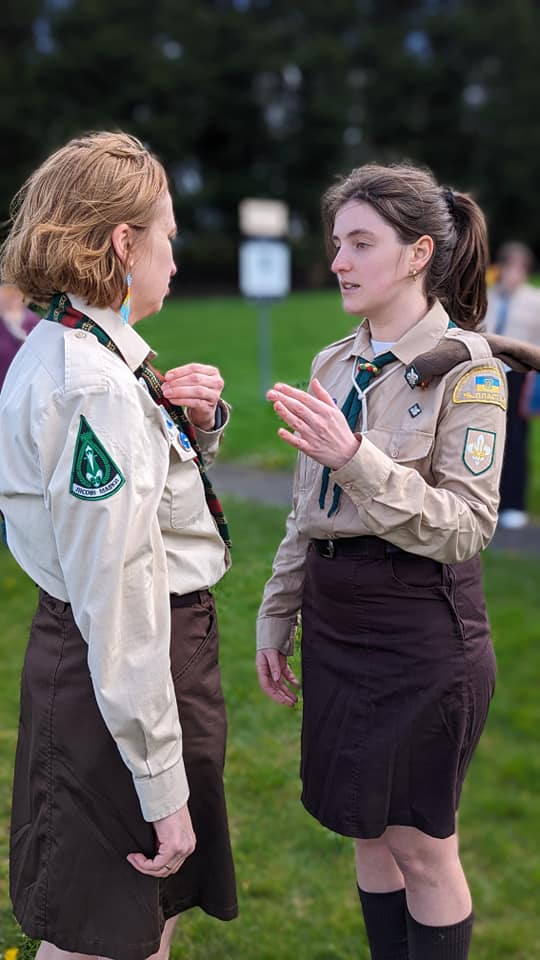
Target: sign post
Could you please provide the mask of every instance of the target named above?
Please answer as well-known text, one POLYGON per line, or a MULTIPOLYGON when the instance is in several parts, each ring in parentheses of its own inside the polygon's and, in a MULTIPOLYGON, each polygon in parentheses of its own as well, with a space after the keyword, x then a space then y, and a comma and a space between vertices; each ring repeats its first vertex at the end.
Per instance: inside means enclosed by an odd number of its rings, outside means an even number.
POLYGON ((257 308, 259 380, 262 399, 271 385, 272 363, 271 307, 275 301, 285 297, 290 291, 290 251, 286 238, 288 227, 288 206, 280 201, 251 199, 245 199, 239 206, 240 229, 246 238, 241 244, 239 254, 239 282, 241 293, 256 304, 257 308))

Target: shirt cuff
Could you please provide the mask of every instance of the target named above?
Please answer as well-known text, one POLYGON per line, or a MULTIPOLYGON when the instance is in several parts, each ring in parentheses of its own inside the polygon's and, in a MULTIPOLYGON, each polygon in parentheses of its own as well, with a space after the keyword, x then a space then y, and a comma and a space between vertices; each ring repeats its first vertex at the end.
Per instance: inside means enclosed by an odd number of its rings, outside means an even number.
POLYGON ((298 622, 298 614, 293 619, 289 618, 280 618, 262 617, 257 620, 257 650, 270 648, 275 649, 287 656, 292 656, 294 653, 294 647, 298 622))
POLYGON ((363 435, 359 448, 353 456, 343 467, 331 472, 331 480, 337 484, 346 492, 352 492, 366 500, 380 494, 384 488, 392 471, 392 461, 367 438, 363 435))
POLYGON ((227 402, 220 399, 216 407, 214 424, 211 430, 205 430, 195 425, 193 425, 198 433, 205 436, 211 436, 214 434, 219 434, 226 426, 230 418, 231 407, 227 402))
POLYGON ((175 766, 152 777, 134 778, 134 784, 138 797, 144 819, 149 822, 159 820, 179 810, 186 804, 189 797, 189 788, 183 760, 181 758, 175 766))

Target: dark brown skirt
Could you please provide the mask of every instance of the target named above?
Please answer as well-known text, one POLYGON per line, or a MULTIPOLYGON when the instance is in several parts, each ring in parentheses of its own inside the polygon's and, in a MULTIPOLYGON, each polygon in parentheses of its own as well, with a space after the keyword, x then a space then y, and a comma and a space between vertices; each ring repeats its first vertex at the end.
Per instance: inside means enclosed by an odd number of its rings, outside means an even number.
POLYGON ((401 551, 386 555, 381 541, 380 555, 362 559, 322 557, 310 547, 302 613, 303 724, 301 773, 303 784, 302 800, 308 811, 324 825, 337 833, 358 838, 377 838, 390 825, 412 826, 434 837, 446 838, 455 832, 455 818, 465 774, 484 725, 494 688, 496 667, 483 598, 479 557, 457 565, 445 565, 401 551))
POLYGON ((229 837, 222 776, 225 756, 226 718, 218 664, 218 633, 213 599, 207 591, 201 592, 196 603, 172 609, 171 665, 183 734, 183 752, 190 789, 189 807, 197 840, 196 849, 177 874, 160 881, 139 873, 125 860, 129 852, 155 853, 154 828, 143 819, 131 776, 98 710, 87 666, 87 646, 73 620, 70 606, 41 592, 32 628, 22 676, 20 731, 16 757, 11 832, 10 890, 16 917, 26 935, 53 943, 61 949, 123 960, 141 960, 158 950, 164 920, 196 905, 218 919, 229 920, 237 915, 235 880, 229 837))

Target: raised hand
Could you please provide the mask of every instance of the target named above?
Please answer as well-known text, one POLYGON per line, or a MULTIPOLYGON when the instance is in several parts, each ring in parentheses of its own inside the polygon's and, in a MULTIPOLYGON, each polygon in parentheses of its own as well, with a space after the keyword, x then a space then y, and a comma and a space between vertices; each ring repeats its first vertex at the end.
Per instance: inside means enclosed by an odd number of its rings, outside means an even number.
POLYGON ((267 398, 272 401, 275 411, 295 433, 280 427, 278 433, 281 438, 319 463, 332 469, 337 469, 345 465, 357 451, 361 441, 351 430, 344 415, 318 380, 314 379, 312 383, 313 395, 281 383, 276 384, 267 394, 267 398))
POLYGON ((225 383, 217 367, 196 363, 190 363, 167 371, 162 387, 165 397, 174 404, 183 406, 188 409, 191 422, 196 426, 204 430, 212 430, 215 420, 216 409, 225 383))

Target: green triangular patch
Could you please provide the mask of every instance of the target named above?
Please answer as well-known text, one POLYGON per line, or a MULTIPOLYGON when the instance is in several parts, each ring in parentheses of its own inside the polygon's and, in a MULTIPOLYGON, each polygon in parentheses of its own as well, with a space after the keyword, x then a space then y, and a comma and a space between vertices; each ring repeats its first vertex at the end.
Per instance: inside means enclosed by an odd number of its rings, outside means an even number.
POLYGON ((77 498, 84 500, 100 500, 110 497, 124 485, 125 479, 121 472, 111 457, 107 452, 85 419, 81 414, 79 430, 75 446, 70 483, 70 493, 77 498))

